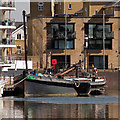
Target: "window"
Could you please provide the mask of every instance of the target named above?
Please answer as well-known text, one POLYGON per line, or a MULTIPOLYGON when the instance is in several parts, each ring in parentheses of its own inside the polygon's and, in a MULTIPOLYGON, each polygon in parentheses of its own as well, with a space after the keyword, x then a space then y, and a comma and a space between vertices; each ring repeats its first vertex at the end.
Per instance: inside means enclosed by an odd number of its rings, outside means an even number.
POLYGON ((43 7, 44 3, 43 2, 39 2, 38 5, 38 9, 39 11, 43 11, 44 8, 43 7))
MULTIPOLYGON (((60 23, 58 24, 51 24, 51 31, 52 35, 50 36, 52 36, 53 46, 54 49, 65 49, 65 24, 64 23, 60 23)), ((74 43, 75 35, 74 28, 74 24, 69 23, 68 25, 67 23, 67 49, 74 49, 74 43)))
POLYGON ((19 44, 17 47, 17 54, 21 54, 21 46, 19 44))
MULTIPOLYGON (((57 49, 65 49, 65 40, 55 40, 54 43, 54 48, 57 49)), ((67 40, 67 49, 73 49, 74 47, 74 40, 67 40)))
POLYGON ((21 34, 17 34, 17 39, 20 39, 21 41, 21 34))
POLYGON ((111 8, 111 15, 114 15, 114 9, 116 8, 111 8))
MULTIPOLYGON (((55 39, 65 39, 65 24, 63 23, 64 24, 60 23, 62 24, 51 24, 51 28, 52 38, 55 39)), ((74 32, 75 34, 74 29, 74 24, 67 24, 67 35, 68 39, 75 39, 74 32)))
POLYGON ((71 9, 71 3, 69 3, 69 8, 67 9, 71 9))
POLYGON ((97 9, 95 9, 95 15, 97 15, 97 9))
MULTIPOLYGON (((99 69, 103 69, 103 56, 101 55, 90 55, 89 58, 89 65, 91 69, 92 67, 92 63, 94 66, 95 67, 99 69)), ((105 55, 105 68, 108 69, 108 57, 109 56, 105 55)))
POLYGON ((109 15, 109 9, 107 8, 106 10, 106 14, 109 15))
MULTIPOLYGON (((102 23, 97 24, 93 23, 94 24, 86 24, 85 27, 85 34, 89 35, 88 36, 88 48, 91 49, 103 49, 103 27, 102 23)), ((112 24, 105 24, 105 49, 112 49, 112 43, 113 35, 112 28, 112 24)))
POLYGON ((87 16, 87 11, 88 13, 87 7, 85 7, 85 16, 87 16))

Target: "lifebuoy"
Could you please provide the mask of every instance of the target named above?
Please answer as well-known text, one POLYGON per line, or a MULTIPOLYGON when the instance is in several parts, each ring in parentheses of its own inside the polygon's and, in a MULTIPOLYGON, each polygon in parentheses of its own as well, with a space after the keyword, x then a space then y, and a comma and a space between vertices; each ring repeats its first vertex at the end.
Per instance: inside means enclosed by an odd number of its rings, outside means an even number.
POLYGON ((75 86, 78 88, 80 86, 80 82, 74 82, 75 86))
POLYGON ((97 73, 98 72, 96 67, 95 69, 94 67, 94 72, 97 73))

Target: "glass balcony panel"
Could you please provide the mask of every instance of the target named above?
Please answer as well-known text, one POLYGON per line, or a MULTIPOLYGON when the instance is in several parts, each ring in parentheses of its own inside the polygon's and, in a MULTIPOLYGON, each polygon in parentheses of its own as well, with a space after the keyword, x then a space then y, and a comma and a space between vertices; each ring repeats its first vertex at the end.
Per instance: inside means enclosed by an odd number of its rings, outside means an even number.
POLYGON ((7 44, 10 45, 15 45, 15 38, 12 37, 11 39, 9 38, 7 38, 7 44))
MULTIPOLYGON (((53 35, 53 39, 65 39, 65 32, 58 31, 53 35)), ((74 32, 68 32, 67 35, 67 39, 75 39, 76 37, 76 33, 74 32)))
POLYGON ((7 56, 3 57, 0 57, 0 63, 7 64, 15 64, 15 57, 11 57, 11 58, 7 56))
POLYGON ((102 40, 96 40, 96 44, 102 44, 102 40))
POLYGON ((15 38, 11 38, 11 41, 10 38, 0 38, 0 44, 7 45, 15 45, 15 38))
POLYGON ((2 44, 7 44, 7 39, 6 38, 2 38, 2 44))
POLYGON ((0 25, 7 26, 15 26, 15 19, 10 19, 12 20, 7 19, 5 20, 0 20, 0 25))
POLYGON ((74 32, 68 32, 67 34, 67 38, 70 39, 75 39, 76 37, 76 33, 74 32))
POLYGON ((109 32, 105 33, 105 35, 106 39, 109 39, 114 38, 114 32, 109 32))
POLYGON ((1 1, 0 2, 0 7, 15 7, 15 1, 14 0, 8 1, 3 0, 1 1))
POLYGON ((103 32, 97 31, 96 31, 94 35, 94 39, 102 39, 103 37, 103 32))
MULTIPOLYGON (((94 36, 94 39, 103 39, 103 32, 98 31, 100 32, 97 31, 94 36)), ((105 38, 108 39, 113 39, 114 37, 114 33, 112 32, 105 32, 105 38)))

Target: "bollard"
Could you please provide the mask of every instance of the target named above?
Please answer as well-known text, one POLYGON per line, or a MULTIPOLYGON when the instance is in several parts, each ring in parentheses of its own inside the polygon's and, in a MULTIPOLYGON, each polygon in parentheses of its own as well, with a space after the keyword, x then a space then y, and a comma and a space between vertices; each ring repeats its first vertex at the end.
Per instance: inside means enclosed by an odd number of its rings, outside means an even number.
POLYGON ((38 61, 37 63, 37 71, 38 69, 38 61))
POLYGON ((10 77, 10 86, 11 84, 11 75, 10 77))

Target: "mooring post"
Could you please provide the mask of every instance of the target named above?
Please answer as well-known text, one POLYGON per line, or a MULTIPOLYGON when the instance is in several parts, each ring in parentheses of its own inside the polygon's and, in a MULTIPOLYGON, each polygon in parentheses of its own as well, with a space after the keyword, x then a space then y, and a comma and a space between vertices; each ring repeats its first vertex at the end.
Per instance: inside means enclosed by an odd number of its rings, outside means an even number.
POLYGON ((11 75, 10 77, 10 86, 11 84, 11 75))
POLYGON ((75 67, 76 71, 76 78, 80 77, 79 76, 78 70, 78 66, 75 67))

